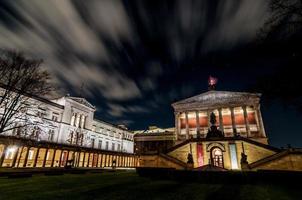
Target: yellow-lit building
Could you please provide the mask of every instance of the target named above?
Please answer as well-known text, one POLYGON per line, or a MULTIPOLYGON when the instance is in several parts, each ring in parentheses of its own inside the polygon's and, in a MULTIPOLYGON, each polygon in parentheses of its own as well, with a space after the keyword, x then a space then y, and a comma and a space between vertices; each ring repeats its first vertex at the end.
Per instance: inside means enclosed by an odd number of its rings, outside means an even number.
POLYGON ((248 170, 269 169, 292 170, 302 170, 302 153, 301 149, 280 149, 269 145, 269 141, 266 134, 260 108, 260 100, 261 94, 240 92, 220 91, 211 90, 199 95, 173 103, 172 105, 175 115, 175 128, 165 132, 154 134, 152 130, 146 131, 138 131, 135 135, 135 149, 136 153, 140 154, 140 166, 151 167, 172 167, 178 169, 195 169, 206 170, 211 169, 220 170, 248 170), (149 151, 147 146, 141 145, 144 143, 152 147, 157 146, 165 142, 169 133, 168 141, 173 141, 173 145, 170 146, 157 152, 149 151))

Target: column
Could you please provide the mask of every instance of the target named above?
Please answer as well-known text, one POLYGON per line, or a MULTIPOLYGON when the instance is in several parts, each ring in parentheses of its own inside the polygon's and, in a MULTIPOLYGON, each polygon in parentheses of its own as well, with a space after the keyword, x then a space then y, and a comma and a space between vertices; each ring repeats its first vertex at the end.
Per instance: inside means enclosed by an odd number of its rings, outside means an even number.
POLYGON ((197 138, 200 138, 201 137, 200 132, 199 116, 199 111, 196 111, 196 130, 197 138))
POLYGON ((64 150, 62 148, 61 151, 59 161, 59 167, 61 167, 62 157, 64 150))
POLYGON ((234 108, 233 107, 229 109, 231 109, 231 118, 232 122, 233 136, 237 135, 237 133, 235 121, 234 108))
POLYGON ((189 139, 189 129, 188 116, 188 112, 185 112, 186 124, 186 139, 189 139))
POLYGON ((176 140, 178 140, 179 130, 180 132, 179 127, 179 113, 177 112, 174 113, 175 119, 175 132, 176 140))
POLYGON ((44 157, 42 167, 45 167, 47 156, 49 150, 50 149, 46 148, 44 157))
POLYGON ((54 161, 56 154, 57 149, 54 149, 53 155, 51 163, 51 167, 53 167, 54 163, 54 161))
POLYGON ((211 113, 211 111, 209 110, 207 110, 208 126, 208 129, 210 129, 211 125, 210 119, 211 113))
POLYGON ((14 167, 16 163, 17 158, 19 151, 20 147, 19 149, 18 147, 14 155, 13 160, 11 167, 14 167))
POLYGON ((35 168, 37 163, 39 152, 40 152, 40 148, 38 146, 37 150, 34 160, 33 168, 34 166, 35 168))
POLYGON ((103 163, 103 154, 101 154, 101 157, 100 166, 102 169, 103 163))
POLYGON ((261 134, 262 137, 266 137, 266 135, 265 131, 262 117, 260 109, 260 104, 258 104, 257 107, 254 108, 258 108, 254 111, 256 111, 259 122, 259 127, 261 134))
POLYGON ((245 106, 242 107, 243 111, 245 124, 246 127, 247 137, 250 137, 250 126, 249 125, 247 111, 247 107, 245 106))
POLYGON ((220 131, 224 132, 223 122, 222 109, 223 108, 220 108, 218 109, 219 113, 219 127, 220 131))
POLYGON ((28 158, 28 155, 31 147, 27 147, 27 149, 24 161, 23 166, 24 167, 26 167, 28 158))
POLYGON ((1 168, 5 157, 5 156, 7 148, 7 145, 4 145, 3 151, 0 158, 0 166, 1 168))

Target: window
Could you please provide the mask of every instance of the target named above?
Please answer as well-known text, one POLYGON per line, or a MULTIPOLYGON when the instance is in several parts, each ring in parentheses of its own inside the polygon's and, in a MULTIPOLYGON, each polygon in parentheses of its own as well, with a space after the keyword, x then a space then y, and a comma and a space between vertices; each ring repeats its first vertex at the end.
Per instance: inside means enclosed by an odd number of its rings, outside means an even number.
POLYGON ((54 130, 49 130, 48 141, 53 141, 54 139, 54 130))
POLYGON ((55 112, 53 112, 52 115, 52 120, 57 122, 59 118, 59 113, 55 112))
POLYGON ((69 144, 73 144, 74 139, 73 141, 74 138, 74 134, 73 131, 71 131, 68 137, 67 141, 69 144))
POLYGON ((85 128, 85 126, 86 116, 82 115, 81 116, 81 126, 79 127, 84 128, 85 128))
POLYGON ((34 155, 34 150, 29 150, 28 155, 28 160, 32 160, 34 155))
POLYGON ((5 159, 13 159, 13 156, 15 152, 18 153, 17 150, 17 148, 13 147, 9 147, 11 148, 8 148, 5 155, 5 159))
POLYGON ((112 151, 115 151, 115 143, 112 143, 112 151))
POLYGON ((98 148, 101 149, 102 147, 102 140, 99 140, 98 144, 98 148))
POLYGON ((120 151, 120 144, 118 144, 117 152, 118 151, 120 151))
POLYGON ((95 140, 93 137, 91 140, 91 147, 94 148, 95 140))
POLYGON ((107 140, 106 143, 106 148, 104 149, 108 150, 109 146, 109 142, 107 140))
POLYGON ((80 119, 80 114, 76 114, 76 118, 75 125, 77 127, 79 127, 80 119))

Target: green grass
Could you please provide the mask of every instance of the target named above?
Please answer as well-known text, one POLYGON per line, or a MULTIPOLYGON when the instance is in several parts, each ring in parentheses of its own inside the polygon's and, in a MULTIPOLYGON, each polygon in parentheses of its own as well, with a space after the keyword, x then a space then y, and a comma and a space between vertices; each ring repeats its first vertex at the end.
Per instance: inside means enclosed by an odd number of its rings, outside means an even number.
POLYGON ((0 178, 0 199, 23 199, 37 199, 41 200, 46 199, 100 199, 108 199, 112 200, 119 199, 166 199, 164 200, 173 199, 200 199, 198 200, 206 199, 213 200, 230 199, 234 200, 238 199, 253 200, 251 199, 274 200, 302 199, 302 193, 298 187, 294 188, 274 185, 234 185, 187 183, 183 183, 179 182, 162 180, 153 180, 146 178, 139 177, 135 172, 103 172, 103 173, 72 175, 74 174, 68 174, 60 176, 52 176, 36 175, 31 178, 22 178, 16 179, 0 178))

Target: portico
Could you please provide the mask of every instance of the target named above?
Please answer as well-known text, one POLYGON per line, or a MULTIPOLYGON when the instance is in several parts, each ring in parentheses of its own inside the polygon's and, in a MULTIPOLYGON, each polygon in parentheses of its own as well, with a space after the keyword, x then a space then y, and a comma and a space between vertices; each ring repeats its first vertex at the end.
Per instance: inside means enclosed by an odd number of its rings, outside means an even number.
MULTIPOLYGON (((175 129, 177 140, 183 140, 191 138, 204 138, 210 126, 210 122, 209 119, 212 112, 216 115, 216 126, 223 132, 225 137, 233 137, 239 135, 243 137, 258 139, 259 138, 266 138, 265 130, 264 130, 260 108, 260 94, 235 92, 219 91, 208 91, 208 92, 183 100, 172 104, 175 111, 175 129)), ((265 140, 260 140, 265 143, 265 140)))

